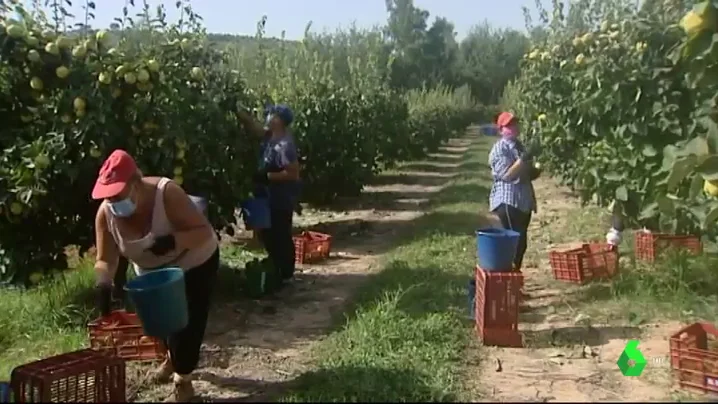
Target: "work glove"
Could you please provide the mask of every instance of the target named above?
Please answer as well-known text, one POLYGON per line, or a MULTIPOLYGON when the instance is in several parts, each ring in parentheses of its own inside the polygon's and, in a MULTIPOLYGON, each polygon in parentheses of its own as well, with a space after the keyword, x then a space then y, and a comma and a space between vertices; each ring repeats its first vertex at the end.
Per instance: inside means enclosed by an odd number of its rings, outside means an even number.
POLYGON ((111 311, 111 304, 112 286, 108 284, 97 284, 95 287, 95 291, 96 305, 99 310, 102 317, 108 316, 111 311))
POLYGON ((622 232, 625 228, 624 224, 623 219, 620 214, 614 214, 612 215, 611 224, 612 228, 618 231, 618 232, 622 232))
POLYGON ((532 137, 524 146, 524 151, 521 156, 521 161, 531 161, 540 154, 542 150, 540 142, 538 137, 532 137))
POLYGON ((156 237, 151 247, 147 249, 157 256, 162 256, 175 249, 176 243, 174 235, 170 234, 164 236, 156 237))
POLYGON ((262 169, 263 170, 259 170, 253 175, 253 180, 255 184, 263 185, 267 185, 269 183, 269 179, 266 170, 262 169))
POLYGON ((541 174, 542 170, 532 165, 530 168, 529 173, 530 182, 531 181, 533 181, 537 179, 541 174))

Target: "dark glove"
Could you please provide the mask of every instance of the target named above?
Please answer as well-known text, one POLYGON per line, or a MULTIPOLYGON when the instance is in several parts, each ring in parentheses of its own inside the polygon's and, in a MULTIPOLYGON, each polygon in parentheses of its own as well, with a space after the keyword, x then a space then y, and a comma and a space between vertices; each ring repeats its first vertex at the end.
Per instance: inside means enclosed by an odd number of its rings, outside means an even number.
POLYGON ((541 145, 538 137, 534 137, 529 140, 525 146, 524 152, 521 156, 521 161, 531 161, 541 153, 541 145))
POLYGON ((175 249, 176 245, 175 238, 173 234, 169 234, 164 236, 158 237, 155 239, 153 245, 147 249, 154 254, 158 256, 164 255, 169 252, 175 249))
POLYGON ((101 316, 105 317, 110 314, 111 310, 111 303, 112 287, 107 284, 99 284, 95 286, 95 290, 96 304, 100 312, 101 316))
POLYGON ((531 166, 530 170, 529 175, 530 180, 533 181, 537 179, 540 175, 541 173, 541 169, 536 168, 535 166, 531 166))
POLYGON ((253 180, 255 184, 266 185, 269 183, 269 179, 266 170, 259 170, 254 174, 253 179, 253 180))

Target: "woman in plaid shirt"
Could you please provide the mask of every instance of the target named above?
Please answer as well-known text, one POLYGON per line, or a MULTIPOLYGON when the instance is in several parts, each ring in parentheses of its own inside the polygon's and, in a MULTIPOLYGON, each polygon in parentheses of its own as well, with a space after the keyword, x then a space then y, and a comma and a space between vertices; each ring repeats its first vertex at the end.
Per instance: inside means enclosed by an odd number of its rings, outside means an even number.
POLYGON ((489 156, 489 162, 492 170, 493 184, 490 195, 490 209, 500 220, 504 228, 516 231, 520 234, 516 255, 514 261, 514 270, 520 271, 523 259, 527 246, 527 232, 531 220, 532 212, 536 212, 536 201, 532 181, 537 178, 540 173, 533 163, 533 159, 540 151, 540 146, 536 139, 525 146, 519 138, 519 127, 518 120, 512 113, 504 112, 499 115, 497 122, 501 137, 493 146, 489 156))

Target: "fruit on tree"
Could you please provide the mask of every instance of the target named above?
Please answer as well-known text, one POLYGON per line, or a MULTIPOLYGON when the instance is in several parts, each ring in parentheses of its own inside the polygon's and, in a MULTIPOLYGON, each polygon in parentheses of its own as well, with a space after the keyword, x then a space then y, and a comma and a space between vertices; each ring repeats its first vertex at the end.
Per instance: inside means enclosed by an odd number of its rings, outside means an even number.
POLYGON ((202 68, 196 66, 192 68, 190 72, 191 77, 195 80, 200 80, 203 76, 203 72, 202 68))
POLYGON ((101 30, 97 32, 95 36, 96 40, 99 44, 103 44, 109 39, 109 35, 108 31, 105 30, 101 30))
POLYGON ((103 84, 110 84, 112 80, 112 77, 110 73, 108 72, 101 72, 98 77, 98 81, 103 84))
POLYGON ((56 68, 56 76, 61 79, 63 79, 67 78, 70 73, 70 71, 67 67, 63 66, 60 66, 56 68))
POLYGON ((78 109, 76 110, 75 111, 75 115, 79 118, 81 118, 85 116, 86 114, 86 110, 82 109, 78 109))
POLYGON ((57 45, 60 49, 67 49, 71 47, 73 43, 72 39, 69 38, 65 36, 59 36, 56 41, 57 45))
POLYGON ((694 36, 699 33, 703 30, 709 27, 710 23, 708 20, 693 10, 691 10, 681 19, 679 25, 684 30, 686 34, 690 37, 694 36))
POLYGON ((183 172, 183 170, 181 166, 176 166, 173 171, 173 174, 176 176, 182 176, 183 172))
POLYGON ((29 36, 26 38, 26 42, 29 47, 35 47, 39 45, 39 39, 33 36, 29 36))
POLYGON ((62 116, 61 119, 62 122, 67 124, 71 122, 72 121, 72 117, 69 115, 66 114, 62 116))
POLYGON ((137 78, 135 74, 131 72, 129 72, 124 75, 124 81, 128 84, 135 84, 137 80, 137 78))
POLYGON ((23 210, 23 206, 18 202, 13 202, 10 207, 11 214, 18 215, 22 214, 23 210))
POLYGON ((542 122, 546 121, 547 117, 545 113, 544 115, 543 113, 539 115, 538 114, 537 120, 541 122, 542 122))
POLYGON ((72 53, 73 57, 78 58, 82 58, 86 56, 87 52, 87 47, 84 45, 78 45, 73 49, 72 53))
POLYGON ((17 39, 23 37, 26 33, 25 29, 22 25, 18 24, 11 24, 6 27, 6 31, 7 35, 13 38, 17 39))
POLYGON ((30 82, 30 84, 31 88, 35 90, 40 91, 44 89, 44 84, 42 80, 38 77, 33 77, 30 82))
POLYGON ((50 160, 48 156, 45 154, 40 154, 34 159, 35 165, 39 168, 45 168, 50 165, 50 160))
POLYGON ((119 98, 122 94, 122 93, 121 89, 117 88, 113 88, 115 89, 112 89, 111 96, 116 99, 117 98, 119 98))
POLYGON ((575 63, 578 65, 582 65, 585 61, 585 56, 582 52, 581 54, 578 54, 575 59, 575 63))
POLYGON ((149 81, 150 79, 150 74, 147 70, 143 69, 140 69, 137 74, 137 80, 141 83, 145 83, 149 81))
POLYGON ((33 50, 28 51, 27 57, 30 62, 32 62, 36 63, 41 61, 41 57, 40 53, 36 50, 32 49, 33 50))
POLYGON ((705 193, 713 197, 718 197, 718 181, 709 181, 705 180, 704 183, 703 189, 705 193))
POLYGON ((60 50, 56 43, 50 42, 51 43, 47 43, 45 47, 45 51, 50 54, 56 56, 60 54, 60 50))
POLYGON ((151 59, 153 60, 148 61, 147 65, 148 69, 152 72, 159 72, 160 68, 159 62, 155 61, 157 60, 151 59))
POLYGON ((183 183, 183 176, 175 176, 173 179, 173 181, 177 183, 178 185, 182 185, 183 183))
POLYGON ((73 105, 76 110, 82 110, 86 109, 86 102, 83 98, 79 97, 78 97, 73 100, 73 105))
POLYGON ((101 156, 101 152, 98 147, 93 146, 90 150, 90 155, 94 158, 98 158, 101 156))
POLYGON ((128 72, 129 68, 128 66, 123 64, 119 66, 115 69, 114 74, 119 77, 119 76, 123 76, 124 74, 128 72))

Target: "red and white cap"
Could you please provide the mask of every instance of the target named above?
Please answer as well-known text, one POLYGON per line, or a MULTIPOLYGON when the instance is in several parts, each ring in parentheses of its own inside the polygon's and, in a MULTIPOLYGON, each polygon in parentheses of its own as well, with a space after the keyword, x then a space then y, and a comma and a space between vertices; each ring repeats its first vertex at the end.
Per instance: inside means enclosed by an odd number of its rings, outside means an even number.
POLYGON ((129 180, 137 173, 138 169, 135 161, 125 150, 117 149, 111 153, 109 157, 104 162, 100 170, 92 192, 92 198, 96 200, 110 198, 114 197, 121 193, 126 186, 129 180))

